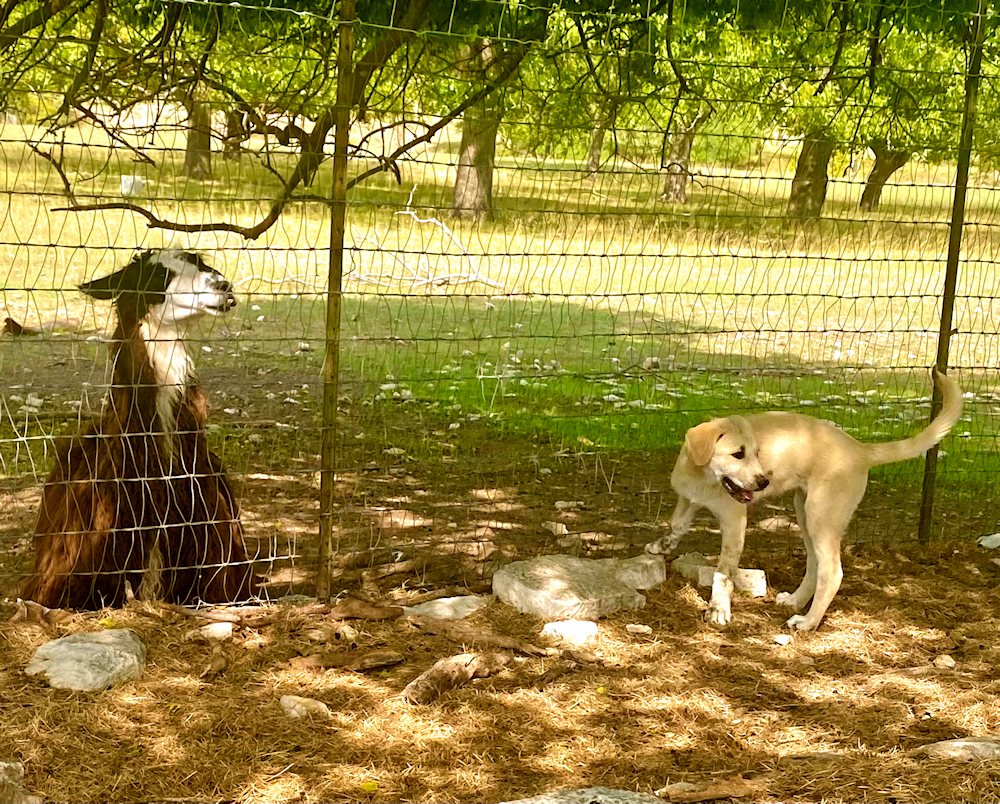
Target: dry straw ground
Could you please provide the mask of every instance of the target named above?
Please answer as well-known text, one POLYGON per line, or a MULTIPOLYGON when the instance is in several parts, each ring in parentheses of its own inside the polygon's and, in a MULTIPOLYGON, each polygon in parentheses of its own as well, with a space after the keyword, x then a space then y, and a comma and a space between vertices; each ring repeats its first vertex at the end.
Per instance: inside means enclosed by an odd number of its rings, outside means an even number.
MULTIPOLYGON (((401 665, 366 674, 341 669, 301 670, 292 659, 338 648, 332 619, 286 603, 274 623, 239 632, 224 649, 227 667, 215 678, 200 676, 212 659, 212 648, 187 637, 194 621, 149 604, 73 617, 46 633, 8 620, 14 606, 0 605, 0 721, 4 738, 3 756, 25 762, 28 788, 49 800, 172 801, 504 801, 566 786, 601 785, 648 792, 678 781, 702 783, 742 777, 754 783, 750 797, 762 801, 992 801, 1000 799, 1000 768, 991 763, 969 764, 914 759, 907 751, 935 740, 995 732, 1000 726, 997 566, 972 542, 892 549, 856 545, 847 550, 845 585, 819 632, 795 635, 788 645, 776 642, 786 615, 769 600, 739 600, 733 625, 721 632, 702 623, 703 596, 674 575, 650 593, 646 609, 607 618, 593 647, 607 666, 583 666, 536 690, 533 683, 554 660, 520 657, 502 674, 470 683, 422 707, 400 697, 406 684, 440 658, 465 649, 443 637, 427 635, 403 620, 354 623, 360 633, 357 650, 392 647, 405 657, 401 665), (110 691, 85 694, 54 690, 22 672, 33 648, 55 634, 125 626, 137 630, 148 646, 148 668, 140 680, 110 691), (329 704, 333 720, 292 721, 285 717, 277 701, 283 693, 311 697, 329 704), (957 660, 954 670, 936 670, 931 661, 945 653, 957 660), (624 630, 628 623, 648 624, 653 635, 633 637, 624 630)), ((474 626, 542 644, 541 622, 496 602, 470 620, 474 626)), ((791 588, 803 566, 800 554, 771 552, 750 564, 766 566, 773 589, 791 588)), ((353 593, 382 601, 413 602, 420 594, 389 586, 353 593)))

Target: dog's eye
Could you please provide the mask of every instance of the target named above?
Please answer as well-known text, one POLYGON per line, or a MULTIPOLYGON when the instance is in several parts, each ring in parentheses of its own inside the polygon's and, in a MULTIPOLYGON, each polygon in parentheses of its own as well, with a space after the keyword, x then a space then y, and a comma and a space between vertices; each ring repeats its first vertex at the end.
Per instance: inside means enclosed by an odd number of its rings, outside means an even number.
POLYGON ((745 455, 745 448, 740 448, 737 452, 733 453, 733 457, 739 460, 744 459, 745 455))

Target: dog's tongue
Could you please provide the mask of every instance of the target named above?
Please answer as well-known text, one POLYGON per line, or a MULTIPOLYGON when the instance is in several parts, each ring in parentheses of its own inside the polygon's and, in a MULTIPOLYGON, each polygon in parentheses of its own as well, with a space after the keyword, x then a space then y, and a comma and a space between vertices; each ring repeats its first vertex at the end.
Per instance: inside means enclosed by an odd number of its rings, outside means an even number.
POLYGON ((748 505, 752 503, 753 499, 753 493, 750 491, 741 489, 739 493, 740 501, 743 503, 748 505))

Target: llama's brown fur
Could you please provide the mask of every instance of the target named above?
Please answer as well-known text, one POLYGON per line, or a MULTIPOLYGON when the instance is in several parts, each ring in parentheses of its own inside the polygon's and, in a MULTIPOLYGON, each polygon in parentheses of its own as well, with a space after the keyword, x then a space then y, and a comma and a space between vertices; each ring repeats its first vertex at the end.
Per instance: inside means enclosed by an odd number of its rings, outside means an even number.
POLYGON ((46 482, 33 541, 34 559, 32 573, 22 593, 24 597, 50 607, 92 608, 121 605, 126 600, 125 581, 138 592, 151 562, 162 567, 156 597, 180 603, 201 599, 210 603, 248 599, 257 587, 243 542, 238 508, 218 457, 209 450, 204 432, 207 416, 207 395, 193 383, 186 385, 174 406, 176 430, 164 436, 157 412, 157 383, 137 321, 122 303, 118 305, 119 321, 112 345, 114 360, 112 386, 101 419, 58 447, 55 467, 46 482))

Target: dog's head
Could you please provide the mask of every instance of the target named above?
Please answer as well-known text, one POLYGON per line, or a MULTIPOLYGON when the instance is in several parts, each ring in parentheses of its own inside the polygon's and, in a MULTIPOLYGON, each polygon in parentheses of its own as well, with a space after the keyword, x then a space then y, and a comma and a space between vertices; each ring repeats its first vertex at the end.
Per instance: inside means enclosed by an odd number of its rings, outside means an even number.
POLYGON ((759 451, 757 442, 749 422, 739 415, 712 420, 692 428, 686 434, 684 449, 694 465, 702 470, 720 484, 727 493, 740 503, 748 504, 753 501, 754 494, 763 490, 769 485, 769 480, 759 461, 759 451))

